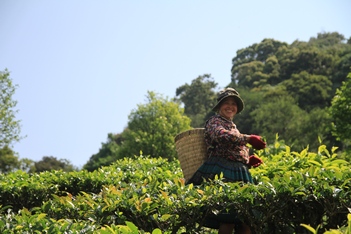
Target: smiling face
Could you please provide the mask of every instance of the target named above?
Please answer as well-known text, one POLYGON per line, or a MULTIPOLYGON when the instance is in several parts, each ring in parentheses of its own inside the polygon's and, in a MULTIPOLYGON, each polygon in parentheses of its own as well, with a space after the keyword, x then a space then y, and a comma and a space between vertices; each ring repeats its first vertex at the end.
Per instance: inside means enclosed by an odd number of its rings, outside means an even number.
POLYGON ((227 97, 229 98, 225 98, 221 103, 219 109, 219 114, 223 117, 231 121, 237 112, 237 105, 234 97, 227 97))

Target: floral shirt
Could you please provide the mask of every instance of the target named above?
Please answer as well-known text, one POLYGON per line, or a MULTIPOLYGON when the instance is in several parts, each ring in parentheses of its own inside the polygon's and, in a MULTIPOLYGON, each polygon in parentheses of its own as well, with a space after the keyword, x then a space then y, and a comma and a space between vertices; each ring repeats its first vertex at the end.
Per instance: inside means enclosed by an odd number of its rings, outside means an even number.
POLYGON ((205 125, 205 140, 207 147, 208 156, 213 157, 222 157, 230 160, 242 162, 246 164, 248 163, 249 153, 249 149, 246 145, 249 139, 249 135, 241 134, 232 121, 226 119, 218 114, 216 114, 207 121, 205 125))

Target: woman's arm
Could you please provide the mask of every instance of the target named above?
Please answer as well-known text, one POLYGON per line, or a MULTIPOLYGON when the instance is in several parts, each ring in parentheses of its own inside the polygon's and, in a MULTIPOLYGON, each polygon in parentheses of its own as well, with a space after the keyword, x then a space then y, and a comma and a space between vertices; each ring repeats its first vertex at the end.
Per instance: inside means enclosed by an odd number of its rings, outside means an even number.
POLYGON ((234 143, 240 145, 244 145, 249 142, 250 137, 249 135, 243 134, 242 134, 236 129, 227 130, 223 125, 221 120, 217 118, 211 118, 207 123, 205 127, 207 132, 210 136, 213 141, 216 141, 223 144, 234 143))

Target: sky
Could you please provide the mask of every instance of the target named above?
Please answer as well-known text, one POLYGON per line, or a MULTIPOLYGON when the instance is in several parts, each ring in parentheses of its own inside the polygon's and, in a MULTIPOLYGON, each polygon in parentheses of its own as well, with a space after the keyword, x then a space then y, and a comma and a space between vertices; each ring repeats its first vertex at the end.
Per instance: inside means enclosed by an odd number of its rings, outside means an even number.
POLYGON ((130 0, 126 1, 118 0, 0 0, 0 71, 9 70, 12 81, 18 86, 13 97, 18 103, 16 118, 21 120, 21 135, 25 137, 13 146, 19 157, 39 161, 45 156, 52 156, 58 159, 66 159, 80 169, 101 147, 102 143, 107 142, 108 133, 121 133, 127 125, 129 114, 141 104, 145 104, 147 92, 152 91, 162 95, 167 98, 173 98, 177 88, 205 74, 210 74, 218 84, 219 88, 227 86, 231 82, 230 72, 232 61, 237 51, 268 38, 290 43, 296 40, 306 41, 322 32, 338 32, 347 38, 351 37, 351 1, 347 0, 265 0, 247 0, 243 1, 227 0, 180 0, 176 1, 166 0, 130 0))

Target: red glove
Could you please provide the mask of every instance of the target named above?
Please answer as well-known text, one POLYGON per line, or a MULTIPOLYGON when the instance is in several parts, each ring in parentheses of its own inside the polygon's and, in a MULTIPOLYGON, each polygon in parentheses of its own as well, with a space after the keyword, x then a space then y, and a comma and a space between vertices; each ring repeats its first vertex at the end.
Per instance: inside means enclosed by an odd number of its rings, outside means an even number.
POLYGON ((249 162, 248 164, 253 167, 257 167, 261 165, 263 162, 260 158, 254 155, 251 155, 249 158, 249 162))
POLYGON ((266 147, 266 143, 265 142, 261 140, 261 136, 254 135, 250 135, 250 138, 248 142, 256 149, 258 150, 263 149, 266 147))

